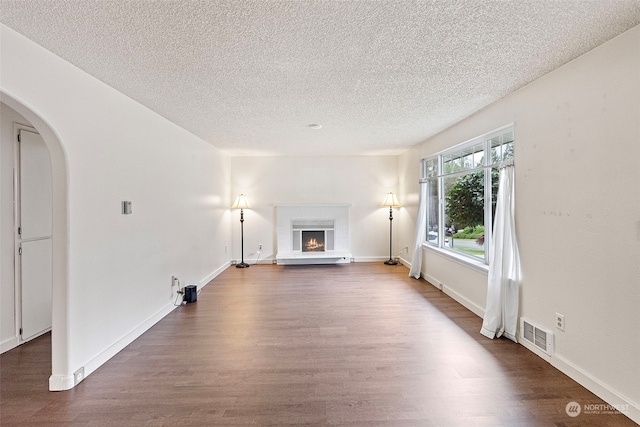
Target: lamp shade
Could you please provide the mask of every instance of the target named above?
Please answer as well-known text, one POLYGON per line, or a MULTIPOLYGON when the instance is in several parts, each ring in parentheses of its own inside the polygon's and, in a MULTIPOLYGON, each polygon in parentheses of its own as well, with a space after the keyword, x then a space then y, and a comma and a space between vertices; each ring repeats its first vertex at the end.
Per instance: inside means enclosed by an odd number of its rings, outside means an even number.
POLYGON ((243 194, 239 194, 241 195, 238 195, 235 201, 231 207, 233 209, 248 209, 250 208, 247 197, 243 194))
POLYGON ((391 192, 389 192, 386 196, 382 206, 396 207, 400 206, 399 202, 395 194, 391 192))

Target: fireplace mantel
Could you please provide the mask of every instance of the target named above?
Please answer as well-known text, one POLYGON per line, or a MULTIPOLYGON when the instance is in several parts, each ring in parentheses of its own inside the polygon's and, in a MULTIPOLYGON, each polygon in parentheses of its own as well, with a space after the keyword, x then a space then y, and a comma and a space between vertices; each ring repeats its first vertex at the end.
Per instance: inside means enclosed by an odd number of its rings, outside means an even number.
POLYGON ((342 203, 313 203, 309 204, 276 204, 277 228, 277 250, 276 260, 277 264, 323 264, 350 263, 352 256, 350 251, 349 232, 349 209, 352 204, 342 203), (302 239, 304 230, 315 231, 323 236, 323 251, 304 251, 302 239))

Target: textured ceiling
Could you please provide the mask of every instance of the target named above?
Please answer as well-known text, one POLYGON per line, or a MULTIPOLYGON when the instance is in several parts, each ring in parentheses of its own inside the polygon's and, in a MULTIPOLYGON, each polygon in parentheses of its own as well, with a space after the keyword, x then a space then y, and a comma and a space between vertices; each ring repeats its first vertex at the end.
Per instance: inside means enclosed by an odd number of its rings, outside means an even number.
POLYGON ((1 0, 0 20, 10 27, 177 124, 233 155, 291 154, 302 155, 359 154, 398 154, 537 78, 640 23, 640 0, 537 0, 489 1, 485 0, 363 1, 336 0, 304 1, 251 0, 212 1, 1 0), (308 124, 322 124, 322 129, 311 129, 308 124))

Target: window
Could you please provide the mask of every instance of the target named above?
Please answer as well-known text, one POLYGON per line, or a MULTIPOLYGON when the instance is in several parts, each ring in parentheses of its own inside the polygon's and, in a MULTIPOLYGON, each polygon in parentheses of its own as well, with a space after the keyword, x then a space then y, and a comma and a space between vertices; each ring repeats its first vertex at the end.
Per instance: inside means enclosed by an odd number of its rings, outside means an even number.
POLYGON ((488 264, 488 257, 494 213, 499 182, 499 166, 501 162, 514 159, 514 136, 513 127, 509 126, 479 137, 422 161, 422 181, 427 183, 427 227, 426 244, 452 251, 488 264))

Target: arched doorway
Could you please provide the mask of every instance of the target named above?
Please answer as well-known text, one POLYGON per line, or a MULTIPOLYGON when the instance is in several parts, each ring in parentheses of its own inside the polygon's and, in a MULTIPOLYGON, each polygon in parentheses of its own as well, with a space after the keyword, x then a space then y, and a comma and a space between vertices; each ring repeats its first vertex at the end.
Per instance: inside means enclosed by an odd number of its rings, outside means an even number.
POLYGON ((49 151, 51 162, 52 188, 52 336, 52 371, 49 383, 49 389, 53 391, 71 389, 74 385, 74 379, 69 367, 67 307, 68 281, 68 193, 67 183, 68 169, 66 155, 61 141, 54 129, 50 127, 45 118, 41 117, 36 110, 4 90, 0 88, 0 101, 7 105, 26 118, 42 137, 49 151))

